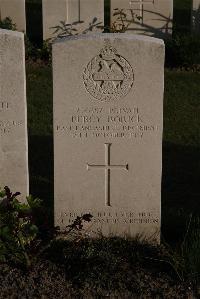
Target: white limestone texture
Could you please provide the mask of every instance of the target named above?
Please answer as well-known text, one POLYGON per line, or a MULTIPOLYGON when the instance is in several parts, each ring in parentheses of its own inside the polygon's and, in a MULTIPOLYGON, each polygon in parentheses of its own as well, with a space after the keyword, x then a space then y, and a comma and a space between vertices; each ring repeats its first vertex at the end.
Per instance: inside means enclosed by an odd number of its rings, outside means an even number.
POLYGON ((195 33, 200 34, 200 0, 193 0, 192 3, 192 13, 191 17, 192 23, 192 31, 195 33))
POLYGON ((54 33, 55 29, 51 28, 60 25, 61 20, 62 21, 67 22, 67 0, 61 0, 57 1, 53 0, 42 0, 43 21, 43 39, 45 40, 54 36, 54 33))
POLYGON ((120 236, 125 237, 139 234, 146 237, 149 241, 160 242, 160 228, 162 153, 163 108, 164 70, 164 44, 162 40, 143 36, 127 34, 100 34, 82 35, 57 41, 53 46, 54 126, 54 176, 55 198, 55 225, 59 225, 63 229, 68 225, 72 224, 76 217, 89 213, 93 216, 92 222, 85 226, 88 234, 95 237, 101 234, 108 236, 120 236))
POLYGON ((123 9, 123 11, 126 15, 124 25, 125 23, 125 32, 138 34, 147 35, 158 38, 166 38, 171 37, 172 32, 173 20, 173 0, 111 0, 110 13, 111 27, 112 27, 120 31, 122 22, 119 19, 119 15, 114 15, 117 11, 117 7, 119 10, 123 9), (131 21, 130 23, 127 21, 131 21))
POLYGON ((22 32, 26 32, 26 15, 25 4, 25 0, 0 0, 0 13, 1 19, 3 19, 7 17, 9 17, 11 18, 13 23, 16 24, 17 30, 22 32))
POLYGON ((25 196, 27 196, 29 192, 28 158, 27 120, 26 93, 25 61, 24 34, 20 32, 4 30, 0 30, 0 187, 8 186, 13 191, 21 192, 21 199, 25 200, 25 196))
MULTIPOLYGON (((58 0, 60 1, 54 0, 42 0, 43 10, 43 38, 44 40, 55 37, 58 34, 53 32, 56 30, 51 28, 60 25, 61 20, 67 24, 71 24, 75 22, 78 22, 72 27, 77 31, 73 31, 73 34, 78 33, 82 33, 85 29, 89 28, 89 24, 96 18, 95 24, 100 23, 99 25, 104 26, 104 0, 58 0)), ((93 31, 103 31, 95 26, 93 29, 93 31)), ((89 33, 92 31, 87 31, 89 33)))

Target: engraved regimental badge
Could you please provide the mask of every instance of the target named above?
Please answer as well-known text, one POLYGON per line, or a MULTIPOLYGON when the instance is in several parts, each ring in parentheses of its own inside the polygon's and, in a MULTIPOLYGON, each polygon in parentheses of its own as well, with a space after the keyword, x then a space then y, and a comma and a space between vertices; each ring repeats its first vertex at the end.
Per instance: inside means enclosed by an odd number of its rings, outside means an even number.
POLYGON ((83 76, 84 83, 86 90, 95 98, 104 101, 117 100, 127 95, 132 87, 134 79, 133 69, 126 59, 117 53, 117 50, 110 45, 106 45, 100 52, 100 54, 93 58, 88 64, 84 71, 83 76))

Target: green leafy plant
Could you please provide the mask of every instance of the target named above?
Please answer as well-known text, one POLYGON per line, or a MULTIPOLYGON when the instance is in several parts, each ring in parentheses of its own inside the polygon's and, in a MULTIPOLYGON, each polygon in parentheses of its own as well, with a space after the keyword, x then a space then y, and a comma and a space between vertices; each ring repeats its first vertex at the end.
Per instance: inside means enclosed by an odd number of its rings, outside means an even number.
POLYGON ((61 230, 59 226, 53 228, 51 232, 51 237, 49 241, 48 239, 48 242, 42 246, 40 246, 40 250, 38 251, 38 255, 41 257, 47 257, 55 262, 62 261, 63 264, 67 257, 68 258, 70 259, 69 255, 75 250, 75 252, 78 245, 78 244, 84 240, 88 239, 88 231, 89 231, 91 227, 90 225, 89 229, 84 229, 84 224, 87 223, 91 222, 93 216, 92 215, 88 213, 89 214, 84 214, 81 216, 77 216, 77 217, 70 225, 66 226, 66 228, 61 230), (66 244, 70 245, 70 250, 67 245, 69 252, 66 252, 66 244))
POLYGON ((89 231, 91 227, 90 227, 85 230, 84 227, 84 223, 90 223, 93 217, 89 212, 88 214, 84 214, 81 216, 77 216, 73 223, 67 226, 65 230, 60 230, 60 227, 56 227, 55 230, 55 237, 58 239, 66 239, 78 242, 83 239, 87 236, 89 231))
POLYGON ((43 43, 41 47, 37 47, 31 42, 27 36, 25 36, 25 45, 26 61, 38 61, 45 62, 45 64, 51 64, 52 58, 52 54, 51 43, 50 43, 47 41, 43 41, 43 43))
POLYGON ((17 192, 13 194, 7 186, 2 190, 0 192, 0 262, 11 262, 24 265, 26 267, 30 267, 31 263, 31 252, 33 248, 33 243, 36 239, 38 232, 38 228, 35 223, 34 211, 38 210, 41 205, 41 200, 37 198, 35 199, 31 196, 27 196, 27 203, 22 203, 16 198, 21 193, 17 192))
POLYGON ((13 31, 17 29, 16 26, 17 25, 13 23, 11 18, 9 17, 7 17, 1 20, 0 21, 0 28, 2 29, 13 30, 13 31))
POLYGON ((52 59, 52 47, 50 43, 46 41, 43 41, 42 47, 38 49, 37 55, 39 59, 44 60, 42 61, 47 61, 51 63, 52 59))

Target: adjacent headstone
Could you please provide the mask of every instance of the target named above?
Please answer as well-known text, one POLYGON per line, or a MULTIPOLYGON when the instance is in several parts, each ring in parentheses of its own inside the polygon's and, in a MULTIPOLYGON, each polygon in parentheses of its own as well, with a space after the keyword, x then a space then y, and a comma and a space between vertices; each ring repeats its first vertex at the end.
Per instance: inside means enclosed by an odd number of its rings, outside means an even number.
POLYGON ((67 8, 67 0, 61 0, 57 1, 53 0, 44 0, 42 1, 43 21, 43 39, 45 40, 54 36, 54 34, 53 34, 56 29, 51 28, 62 24, 59 23, 62 21, 67 22, 68 11, 67 8))
MULTIPOLYGON (((43 0, 43 40, 57 36, 54 33, 55 29, 51 28, 56 26, 61 25, 61 20, 67 24, 71 24, 77 21, 77 25, 73 25, 73 29, 75 29, 78 31, 73 31, 73 33, 82 33, 85 29, 89 28, 89 24, 94 22, 95 24, 100 23, 99 25, 102 26, 104 25, 104 0, 61 0, 57 1, 53 0, 43 0)), ((95 31, 100 30, 96 25, 93 29, 95 31)))
POLYGON ((200 0, 193 0, 192 5, 192 31, 196 33, 200 33, 200 0))
POLYGON ((105 235, 133 236, 138 233, 155 240, 159 242, 160 222, 162 139, 162 132, 164 54, 164 45, 162 40, 130 34, 95 34, 68 38, 55 43, 53 47, 54 105, 54 109, 55 199, 55 225, 59 225, 62 229, 67 225, 72 224, 76 217, 89 212, 93 217, 92 225, 87 232, 95 236, 99 232, 105 235))
POLYGON ((6 185, 10 187, 12 191, 17 191, 21 192, 23 200, 28 193, 29 188, 28 165, 28 153, 27 130, 26 94, 25 65, 24 34, 19 32, 4 30, 0 30, 0 185, 2 188, 6 185))
POLYGON ((1 19, 3 19, 7 17, 9 17, 11 18, 13 23, 16 24, 17 30, 19 31, 26 32, 26 17, 25 4, 25 0, 0 0, 0 13, 1 19))
POLYGON ((122 23, 119 17, 120 15, 115 13, 118 11, 115 9, 123 10, 127 17, 122 16, 125 20, 124 25, 125 23, 126 31, 127 33, 131 33, 147 35, 155 37, 164 38, 170 37, 172 33, 173 9, 173 0, 123 0, 125 1, 117 0, 111 0, 111 27, 115 26, 119 31, 122 23))

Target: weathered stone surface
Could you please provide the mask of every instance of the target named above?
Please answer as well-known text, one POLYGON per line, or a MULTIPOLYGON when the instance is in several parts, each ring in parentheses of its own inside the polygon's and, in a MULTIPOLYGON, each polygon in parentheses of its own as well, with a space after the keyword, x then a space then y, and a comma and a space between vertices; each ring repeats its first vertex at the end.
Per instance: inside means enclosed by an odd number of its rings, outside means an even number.
MULTIPOLYGON (((101 23, 100 25, 104 26, 104 0, 61 0, 57 1, 53 0, 43 0, 43 37, 45 41, 45 39, 54 37, 57 34, 54 34, 55 29, 50 28, 60 25, 60 21, 64 21, 66 23, 71 24, 74 22, 83 22, 72 26, 78 31, 72 33, 81 33, 88 28, 90 23, 96 18, 98 20, 94 23, 101 23)), ((93 31, 101 30, 95 27, 93 31)))
POLYGON ((193 0, 192 3, 192 28, 193 32, 200 33, 200 0, 193 0))
MULTIPOLYGON (((134 23, 130 24, 125 32, 131 33, 147 35, 155 37, 163 38, 170 37, 172 33, 173 9, 173 0, 123 0, 125 1, 117 0, 111 0, 111 26, 115 25, 119 30, 120 28, 121 21, 117 20, 119 16, 114 14, 116 8, 120 9, 124 9, 124 11, 127 15, 126 20, 133 20, 132 13, 134 16, 134 23)), ((125 21, 125 25, 129 24, 125 21)))
POLYGON ((58 25, 60 25, 60 21, 68 22, 67 21, 68 12, 67 7, 67 0, 62 0, 58 1, 52 0, 42 0, 43 18, 43 39, 45 40, 54 36, 54 31, 56 30, 51 28, 58 25))
POLYGON ((55 162, 55 224, 63 228, 83 213, 90 213, 94 216, 92 226, 87 232, 92 235, 99 231, 105 235, 132 236, 139 233, 159 241, 160 218, 162 142, 162 131, 164 52, 164 46, 163 41, 153 38, 127 34, 96 34, 92 35, 82 35, 76 38, 69 38, 53 44, 54 105, 54 140, 55 162))
POLYGON ((26 32, 26 19, 25 4, 25 0, 0 0, 0 11, 1 19, 3 19, 7 17, 10 17, 12 20, 14 24, 15 22, 18 31, 26 32))
POLYGON ((4 30, 0 30, 0 175, 0 186, 4 187, 5 185, 9 186, 12 190, 21 192, 23 196, 27 195, 29 190, 28 165, 27 125, 26 102, 25 59, 24 42, 24 37, 23 33, 4 30))

